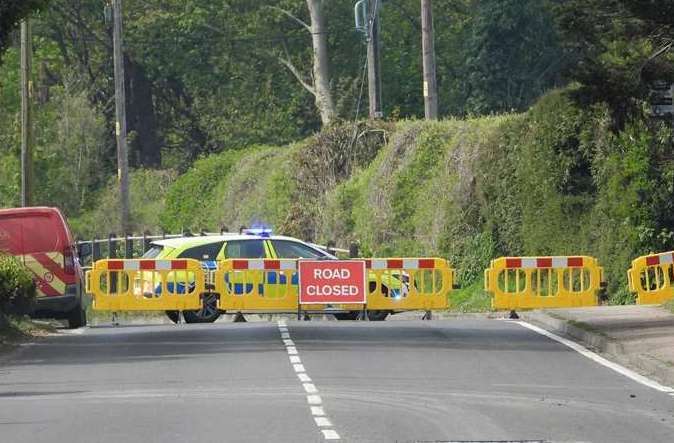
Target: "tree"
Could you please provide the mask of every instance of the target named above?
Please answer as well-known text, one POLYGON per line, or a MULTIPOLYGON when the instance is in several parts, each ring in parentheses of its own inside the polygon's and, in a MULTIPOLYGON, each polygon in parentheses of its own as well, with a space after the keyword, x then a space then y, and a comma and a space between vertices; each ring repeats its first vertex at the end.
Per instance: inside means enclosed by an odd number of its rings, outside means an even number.
POLYGON ((473 11, 467 31, 465 48, 463 53, 464 73, 466 80, 466 112, 479 114, 525 110, 533 101, 554 85, 559 84, 560 49, 548 0, 473 0, 473 11))
POLYGON ((33 12, 43 8, 50 0, 3 0, 0 4, 0 57, 8 45, 8 40, 11 33, 22 19, 28 16, 33 12))
POLYGON ((316 106, 319 111, 323 125, 328 125, 333 121, 336 115, 335 107, 330 88, 330 68, 327 41, 327 30, 325 14, 325 0, 307 0, 307 5, 310 15, 311 26, 285 9, 276 8, 301 25, 305 30, 311 34, 313 58, 313 66, 311 80, 307 81, 303 73, 291 61, 286 47, 284 47, 286 54, 279 57, 279 61, 291 72, 304 88, 314 96, 316 106))
POLYGON ((582 85, 574 95, 575 99, 585 105, 600 102, 607 103, 611 111, 615 130, 621 130, 630 118, 641 113, 640 103, 648 98, 653 84, 658 81, 674 82, 673 58, 671 49, 673 36, 672 32, 674 7, 671 2, 640 0, 571 0, 559 3, 556 9, 557 22, 563 37, 565 57, 569 60, 566 75, 582 85))

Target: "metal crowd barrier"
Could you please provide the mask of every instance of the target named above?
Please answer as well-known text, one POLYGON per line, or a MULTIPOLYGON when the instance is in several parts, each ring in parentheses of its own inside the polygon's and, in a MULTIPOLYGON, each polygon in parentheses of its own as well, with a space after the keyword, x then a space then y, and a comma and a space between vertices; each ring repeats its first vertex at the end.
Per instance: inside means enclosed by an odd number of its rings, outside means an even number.
POLYGON ((203 270, 201 262, 191 259, 163 260, 131 259, 106 259, 95 262, 91 270, 86 273, 86 291, 93 296, 93 309, 104 311, 163 310, 194 310, 202 307, 201 296, 205 293, 206 271, 203 270))
POLYGON ((492 294, 492 308, 497 309, 513 310, 520 309, 549 308, 591 306, 598 305, 599 292, 604 285, 603 270, 596 258, 585 256, 557 257, 502 257, 492 260, 490 267, 484 271, 484 289, 492 294))
POLYGON ((633 259, 631 268, 627 271, 628 279, 628 284, 630 291, 637 294, 637 304, 660 304, 674 298, 674 252, 671 251, 662 253, 643 256, 633 259))

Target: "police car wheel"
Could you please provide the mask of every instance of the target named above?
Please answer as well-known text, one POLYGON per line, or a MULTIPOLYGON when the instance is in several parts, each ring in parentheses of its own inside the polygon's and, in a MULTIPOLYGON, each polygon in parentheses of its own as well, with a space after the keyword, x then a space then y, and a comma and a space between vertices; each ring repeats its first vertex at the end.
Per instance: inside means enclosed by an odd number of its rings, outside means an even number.
POLYGON ((198 310, 190 311, 184 311, 183 314, 186 323, 211 323, 218 319, 220 315, 217 305, 217 295, 208 295, 204 296, 202 308, 198 310))
POLYGON ((336 319, 341 321, 350 320, 355 320, 357 319, 359 315, 359 311, 349 311, 351 312, 339 313, 335 313, 334 315, 336 319))
MULTIPOLYGON (((390 313, 389 311, 383 311, 375 310, 373 311, 368 311, 368 319, 371 321, 383 321, 387 318, 390 313)), ((359 311, 351 311, 344 313, 339 313, 333 314, 337 320, 357 320, 362 312, 359 311)))
POLYGON ((166 314, 169 319, 174 323, 178 323, 179 317, 179 311, 165 311, 166 314))
POLYGON ((368 311, 368 319, 371 321, 385 321, 389 314, 389 311, 382 311, 376 310, 374 311, 368 311))

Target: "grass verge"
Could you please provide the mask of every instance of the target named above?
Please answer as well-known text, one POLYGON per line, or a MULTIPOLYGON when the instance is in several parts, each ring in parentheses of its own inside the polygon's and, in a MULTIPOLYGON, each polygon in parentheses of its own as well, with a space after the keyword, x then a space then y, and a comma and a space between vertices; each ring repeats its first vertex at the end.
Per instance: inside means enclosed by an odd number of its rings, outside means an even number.
POLYGON ((450 311, 463 312, 461 313, 476 312, 484 312, 491 311, 491 297, 488 293, 484 291, 482 280, 478 280, 468 286, 453 290, 450 296, 450 311))
POLYGON ((44 336, 49 333, 54 332, 55 328, 49 324, 40 322, 36 322, 27 317, 5 316, 0 323, 0 348, 0 352, 17 344, 28 341, 36 337, 44 336))

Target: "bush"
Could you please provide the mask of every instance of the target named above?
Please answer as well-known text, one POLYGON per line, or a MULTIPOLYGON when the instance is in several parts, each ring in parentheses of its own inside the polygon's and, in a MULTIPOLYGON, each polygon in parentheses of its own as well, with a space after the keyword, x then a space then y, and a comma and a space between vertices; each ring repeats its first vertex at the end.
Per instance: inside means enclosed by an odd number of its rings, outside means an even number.
POLYGON ((27 269, 21 265, 19 261, 12 256, 0 255, 0 313, 25 314, 30 312, 35 298, 35 285, 31 275, 27 269))

